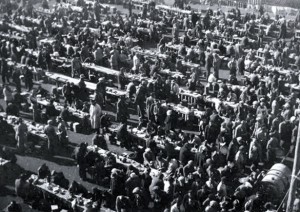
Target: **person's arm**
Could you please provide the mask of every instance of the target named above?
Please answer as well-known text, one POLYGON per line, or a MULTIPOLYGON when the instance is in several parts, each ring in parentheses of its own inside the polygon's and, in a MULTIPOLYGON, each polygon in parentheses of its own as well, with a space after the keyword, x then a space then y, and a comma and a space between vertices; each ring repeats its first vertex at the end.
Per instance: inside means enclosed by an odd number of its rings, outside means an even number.
POLYGON ((146 156, 146 152, 142 154, 144 155, 143 156, 144 164, 149 165, 150 163, 147 158, 146 156))
POLYGON ((119 195, 116 199, 116 212, 121 212, 120 200, 120 196, 119 195))

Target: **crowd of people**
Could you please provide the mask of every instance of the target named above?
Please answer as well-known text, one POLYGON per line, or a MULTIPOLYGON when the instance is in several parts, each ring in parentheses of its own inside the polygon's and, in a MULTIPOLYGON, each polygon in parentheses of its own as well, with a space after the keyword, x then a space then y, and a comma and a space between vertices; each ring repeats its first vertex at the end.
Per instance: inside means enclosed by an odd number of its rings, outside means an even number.
MULTIPOLYGON (((42 9, 35 10, 31 1, 22 2, 22 6, 3 15, 1 24, 0 63, 5 104, 0 109, 10 115, 20 117, 20 111, 33 111, 32 121, 46 124, 43 131, 47 138, 47 151, 52 155, 68 144, 68 129, 84 133, 95 132, 92 144, 104 150, 109 150, 107 142, 121 146, 132 152, 128 158, 138 162, 143 168, 121 165, 115 152, 109 152, 104 156, 90 150, 86 142, 76 148, 73 155, 79 167, 79 175, 84 182, 89 174, 100 187, 107 187, 108 191, 95 190, 90 192, 77 182, 69 184, 62 173, 51 173, 45 164, 39 171, 39 179, 45 178, 50 182, 57 184, 75 194, 81 194, 95 203, 93 207, 88 203, 85 211, 98 211, 103 206, 118 211, 204 211, 208 212, 243 211, 255 212, 277 211, 284 194, 270 194, 261 182, 271 167, 285 157, 293 157, 299 122, 299 96, 300 44, 296 33, 300 28, 300 13, 293 19, 271 15, 261 7, 258 13, 244 13, 238 8, 230 8, 226 12, 221 8, 215 11, 209 8, 202 13, 187 9, 177 13, 161 11, 154 2, 145 3, 141 12, 137 13, 132 10, 135 1, 130 1, 127 5, 129 15, 118 11, 114 15, 98 0, 91 2, 78 0, 75 5, 61 6, 68 3, 57 1, 54 12, 49 12, 48 2, 43 0, 42 9), (50 92, 41 85, 34 87, 34 79, 42 79, 47 82, 47 73, 57 73, 78 79, 78 83, 68 82, 50 92), (104 75, 90 68, 86 68, 86 63, 118 72, 117 76, 104 75), (137 129, 147 135, 141 139, 128 128, 136 127, 132 121, 137 114, 138 120, 137 129), (110 110, 113 104, 118 126, 115 130, 111 128, 113 120, 104 110, 110 110), (79 127, 68 124, 74 122, 73 110, 86 114, 79 121, 79 127), (127 94, 113 97, 108 92, 108 87, 114 87, 127 94), (182 98, 183 93, 197 94, 193 102, 182 98), (41 109, 40 98, 49 99, 46 110, 41 109), (187 108, 189 114, 182 114, 177 107, 187 108), (29 98, 24 95, 23 81, 29 98), (62 102, 63 107, 59 111, 56 106, 62 102), (96 84, 93 91, 88 83, 96 84), (81 8, 80 12, 73 10, 75 6, 81 8), (145 50, 155 52, 149 55, 145 50), (136 45, 140 46, 142 50, 137 50, 136 45), (16 29, 14 25, 22 26, 16 29)), ((32 187, 33 180, 22 175, 16 182, 16 194, 31 204, 42 199, 32 187)), ((28 128, 21 117, 14 132, 19 152, 26 153, 28 128)), ((175 1, 175 6, 186 9, 184 1, 175 1)))

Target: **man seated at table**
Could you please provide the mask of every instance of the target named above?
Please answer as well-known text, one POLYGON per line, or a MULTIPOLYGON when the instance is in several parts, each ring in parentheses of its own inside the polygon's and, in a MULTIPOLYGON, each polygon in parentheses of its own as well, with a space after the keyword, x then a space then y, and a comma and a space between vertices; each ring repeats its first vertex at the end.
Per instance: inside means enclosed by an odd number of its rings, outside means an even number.
POLYGON ((48 91, 41 87, 43 86, 39 85, 35 92, 36 95, 41 95, 42 99, 43 98, 47 97, 48 93, 48 91))
POLYGON ((4 135, 6 136, 12 133, 15 133, 15 131, 12 125, 8 124, 6 120, 5 121, 1 115, 0 117, 0 135, 4 135))
POLYGON ((55 102, 52 100, 50 100, 50 104, 47 106, 46 107, 46 114, 48 118, 48 119, 52 119, 58 115, 58 112, 55 107, 53 103, 55 102))
POLYGON ((68 109, 68 105, 66 103, 63 107, 63 109, 61 111, 59 116, 61 117, 64 122, 66 122, 70 120, 70 113, 68 109))
POLYGON ((6 207, 7 208, 2 211, 12 212, 21 211, 22 211, 22 208, 20 204, 18 204, 14 201, 10 202, 10 204, 6 207))
POLYGON ((45 163, 43 164, 38 169, 38 177, 39 179, 43 179, 51 175, 51 173, 49 168, 45 163))
POLYGON ((16 104, 19 108, 20 110, 21 108, 21 104, 23 103, 23 99, 19 92, 15 89, 12 95, 13 95, 13 101, 12 102, 16 104))
POLYGON ((92 144, 97 146, 98 147, 105 150, 108 150, 107 144, 105 139, 103 135, 96 133, 92 140, 92 144))
POLYGON ((52 120, 48 120, 47 124, 44 129, 44 132, 47 136, 47 149, 49 153, 53 153, 55 151, 58 144, 58 139, 55 129, 53 125, 53 121, 52 120))
POLYGON ((22 198, 25 199, 26 199, 28 193, 29 183, 25 180, 27 180, 27 178, 25 174, 21 174, 20 178, 16 179, 15 182, 15 191, 17 196, 22 198))
POLYGON ((19 116, 20 111, 18 106, 14 103, 9 103, 6 109, 7 116, 8 115, 19 116))
POLYGON ((109 129, 109 128, 111 124, 110 117, 106 114, 108 113, 104 113, 100 118, 100 129, 102 129, 102 133, 106 132, 110 132, 109 129))
POLYGON ((16 163, 17 159, 15 154, 8 148, 4 146, 5 147, 0 148, 0 158, 10 161, 12 163, 16 163))
POLYGON ((69 182, 65 177, 63 173, 64 172, 60 172, 52 171, 51 176, 51 181, 52 183, 57 185, 63 188, 68 189, 69 185, 69 182))
POLYGON ((118 139, 121 143, 121 147, 130 148, 131 144, 130 146, 131 143, 129 134, 127 130, 127 125, 126 123, 122 123, 120 127, 118 128, 117 133, 117 137, 118 139))
POLYGON ((76 195, 82 194, 83 197, 86 197, 88 193, 87 189, 82 185, 79 183, 75 181, 73 181, 68 189, 68 190, 71 194, 76 195))

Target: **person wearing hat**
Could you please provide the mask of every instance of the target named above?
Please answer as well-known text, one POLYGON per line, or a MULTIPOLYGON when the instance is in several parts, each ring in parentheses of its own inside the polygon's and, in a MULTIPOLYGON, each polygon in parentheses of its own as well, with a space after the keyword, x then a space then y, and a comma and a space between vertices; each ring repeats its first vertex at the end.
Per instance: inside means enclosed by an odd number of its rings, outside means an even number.
POLYGON ((266 146, 266 150, 267 150, 266 154, 267 158, 267 162, 269 165, 271 167, 276 159, 276 151, 279 147, 279 143, 278 136, 279 136, 277 132, 270 132, 270 138, 266 146))
POLYGON ((116 113, 117 117, 117 121, 122 123, 126 123, 128 118, 129 118, 128 106, 125 100, 125 96, 121 96, 118 101, 117 104, 117 111, 116 113))
POLYGON ((72 105, 73 99, 74 97, 73 90, 69 81, 64 85, 63 84, 62 92, 65 100, 65 104, 69 103, 67 104, 72 105))
POLYGON ((147 113, 148 120, 154 120, 153 107, 153 106, 155 102, 154 97, 154 93, 152 93, 147 97, 146 102, 146 115, 147 113))
POLYGON ((95 210, 93 207, 93 202, 90 200, 86 200, 88 201, 84 202, 84 208, 83 212, 94 212, 95 210))
POLYGON ((214 73, 216 78, 219 79, 219 71, 221 64, 221 59, 217 53, 213 53, 213 63, 214 73))
POLYGON ((4 59, 8 58, 8 54, 6 46, 6 40, 2 40, 1 43, 2 41, 2 45, 0 51, 2 58, 4 59))
POLYGON ((92 98, 90 107, 89 112, 91 124, 91 128, 98 133, 100 133, 100 119, 102 112, 102 111, 101 107, 97 104, 95 99, 93 99, 92 98))
POLYGON ((243 172, 244 169, 247 161, 246 155, 245 150, 246 152, 246 149, 244 145, 241 145, 238 150, 235 156, 235 163, 240 171, 243 172))
POLYGON ((96 85, 96 94, 100 96, 101 102, 102 103, 98 105, 102 106, 100 107, 105 106, 106 94, 106 81, 104 77, 100 77, 102 78, 99 78, 98 83, 96 85))
POLYGON ((147 201, 145 199, 141 189, 138 187, 137 187, 133 189, 132 194, 134 195, 132 199, 133 208, 135 208, 137 212, 143 212, 147 207, 147 203, 146 205, 147 201))
POLYGON ((150 148, 146 148, 144 154, 143 152, 144 165, 146 166, 150 166, 150 168, 152 164, 155 160, 155 156, 151 149, 150 148))
POLYGON ((131 173, 130 173, 129 177, 126 181, 125 184, 125 188, 127 196, 131 198, 132 200, 133 198, 133 190, 136 188, 140 188, 142 184, 141 185, 141 180, 138 175, 137 175, 133 172, 131 173))
POLYGON ((40 179, 44 179, 51 175, 51 173, 49 168, 45 163, 41 165, 38 169, 38 178, 40 179))
POLYGON ((13 102, 20 110, 22 109, 21 105, 23 102, 23 98, 20 93, 21 92, 16 91, 18 90, 16 89, 15 88, 12 94, 13 98, 12 104, 13 102))
POLYGON ((16 128, 16 134, 15 134, 17 142, 17 146, 18 150, 22 153, 24 150, 25 146, 27 142, 27 137, 28 129, 26 124, 24 123, 23 122, 22 118, 19 118, 19 123, 17 127, 16 128))
POLYGON ((44 133, 46 134, 47 138, 48 146, 47 144, 48 151, 50 154, 55 152, 58 142, 58 138, 56 132, 56 131, 53 125, 53 121, 52 120, 48 120, 47 124, 44 129, 44 133))
POLYGON ((63 118, 59 116, 58 118, 57 116, 57 124, 58 122, 57 133, 60 146, 61 145, 65 147, 67 146, 68 141, 67 130, 67 126, 66 122, 62 119, 63 118))
POLYGON ((293 127, 289 119, 284 119, 279 125, 279 131, 280 145, 284 150, 286 153, 290 150, 292 135, 293 127))
POLYGON ((144 118, 145 116, 145 105, 147 90, 146 84, 144 82, 146 81, 143 81, 137 90, 136 95, 136 97, 134 102, 137 106, 137 108, 138 114, 140 118, 144 118))
POLYGON ((187 194, 185 194, 182 201, 182 205, 184 209, 184 211, 201 211, 199 210, 200 208, 200 204, 198 200, 197 200, 195 196, 193 196, 192 190, 189 190, 187 194))
POLYGON ((262 159, 263 154, 263 150, 261 142, 258 139, 254 138, 253 138, 250 144, 249 151, 249 159, 252 164, 258 165, 258 163, 262 161, 263 157, 262 159))
POLYGON ((6 101, 6 106, 13 101, 13 97, 11 88, 7 85, 4 85, 3 91, 4 99, 5 103, 6 101))
POLYGON ((166 117, 164 121, 164 128, 166 132, 172 129, 172 119, 171 114, 172 116, 172 110, 167 110, 166 115, 166 117))
POLYGON ((261 100, 256 110, 256 113, 257 117, 261 117, 265 122, 268 117, 268 110, 265 104, 265 99, 263 98, 261 98, 261 100))
POLYGON ((194 165, 193 160, 189 160, 187 164, 183 167, 183 174, 185 178, 186 176, 186 178, 195 171, 195 169, 194 165))
POLYGON ((119 70, 119 62, 120 58, 119 57, 119 53, 117 49, 116 49, 112 51, 111 54, 110 61, 110 65, 113 70, 119 70))
POLYGON ((122 90, 126 89, 125 88, 125 86, 127 82, 127 78, 125 76, 124 71, 125 73, 125 68, 123 67, 119 69, 121 70, 120 71, 117 77, 118 79, 118 88, 122 90))
POLYGON ((77 147, 75 149, 73 153, 75 159, 79 168, 79 175, 82 180, 86 180, 86 165, 85 156, 87 153, 87 144, 85 143, 79 143, 81 144, 77 147))
POLYGON ((79 183, 74 180, 73 180, 68 189, 69 192, 71 193, 69 194, 76 195, 82 194, 85 197, 88 193, 88 191, 83 185, 79 183))
POLYGON ((163 172, 165 172, 168 167, 168 161, 163 158, 162 155, 163 154, 159 154, 156 156, 156 160, 154 162, 154 167, 158 170, 159 170, 163 172))
POLYGON ((128 196, 120 195, 121 196, 117 196, 115 206, 116 204, 116 212, 127 212, 131 211, 132 207, 132 204, 130 198, 128 196))
POLYGON ((22 198, 26 198, 26 197, 28 193, 29 184, 26 180, 27 178, 25 174, 21 174, 19 178, 15 180, 15 191, 17 196, 22 198))
POLYGON ((81 73, 81 67, 82 67, 79 56, 77 55, 75 56, 74 56, 71 62, 71 70, 72 68, 71 75, 74 79, 75 77, 80 75, 81 73))
POLYGON ((134 53, 133 60, 133 68, 132 69, 134 73, 138 73, 139 72, 139 68, 141 63, 140 61, 140 57, 138 53, 134 53))
POLYGON ((13 82, 16 86, 17 91, 21 93, 21 80, 20 78, 21 74, 19 69, 18 68, 14 68, 13 66, 12 71, 12 80, 13 82))
POLYGON ((82 101, 87 101, 89 97, 89 93, 84 80, 85 78, 84 74, 80 74, 80 77, 77 88, 77 90, 78 88, 77 93, 75 93, 78 98, 82 101))
POLYGON ((192 145, 191 143, 188 143, 184 144, 182 148, 180 150, 179 156, 179 160, 184 167, 190 159, 193 159, 193 155, 191 151, 192 145))
POLYGON ((15 103, 11 102, 12 103, 8 103, 8 104, 5 111, 7 115, 10 115, 19 117, 20 113, 20 109, 19 108, 15 103))
POLYGON ((9 205, 8 205, 6 210, 2 210, 4 211, 11 212, 15 212, 19 211, 20 212, 22 211, 22 209, 21 205, 15 202, 16 201, 11 201, 9 205))
POLYGON ((165 116, 165 110, 161 105, 161 104, 160 100, 156 100, 153 106, 154 122, 156 124, 159 126, 159 125, 163 125, 165 116))

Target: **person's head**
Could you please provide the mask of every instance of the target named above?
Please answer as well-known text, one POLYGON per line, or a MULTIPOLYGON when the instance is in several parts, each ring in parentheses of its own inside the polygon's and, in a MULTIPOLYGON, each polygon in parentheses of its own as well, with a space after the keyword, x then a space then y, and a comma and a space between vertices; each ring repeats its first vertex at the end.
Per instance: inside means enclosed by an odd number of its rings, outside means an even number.
POLYGON ((192 167, 194 163, 193 164, 193 160, 189 160, 187 164, 189 167, 192 167))
POLYGON ((53 121, 52 120, 48 120, 47 123, 48 125, 52 126, 53 125, 53 121))
POLYGON ((62 120, 62 119, 59 115, 57 118, 57 122, 61 122, 62 120))
POLYGON ((138 195, 142 192, 141 191, 139 187, 137 187, 133 189, 132 193, 136 195, 138 195))
POLYGON ((27 177, 23 172, 20 176, 20 180, 22 181, 26 181, 27 177))

